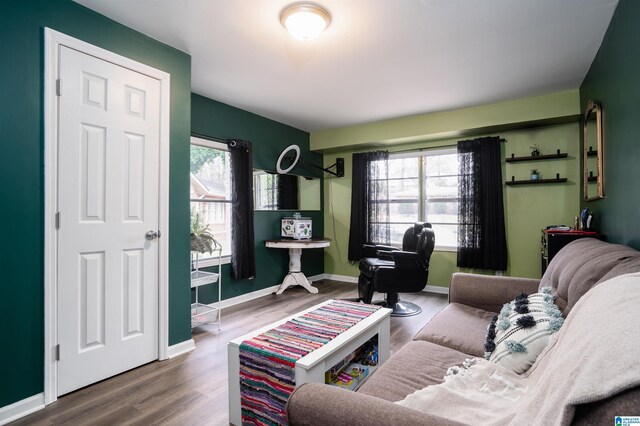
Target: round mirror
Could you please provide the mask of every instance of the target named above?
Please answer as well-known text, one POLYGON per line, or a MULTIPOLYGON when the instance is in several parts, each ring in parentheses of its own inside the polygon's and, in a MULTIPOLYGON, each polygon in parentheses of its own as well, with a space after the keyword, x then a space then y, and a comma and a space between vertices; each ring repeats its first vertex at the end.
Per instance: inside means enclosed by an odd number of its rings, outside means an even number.
POLYGON ((281 174, 285 174, 291 171, 296 165, 300 158, 300 149, 297 145, 293 144, 285 148, 281 153, 278 158, 276 165, 276 169, 277 173, 281 174), (290 151, 294 152, 289 156, 290 151))

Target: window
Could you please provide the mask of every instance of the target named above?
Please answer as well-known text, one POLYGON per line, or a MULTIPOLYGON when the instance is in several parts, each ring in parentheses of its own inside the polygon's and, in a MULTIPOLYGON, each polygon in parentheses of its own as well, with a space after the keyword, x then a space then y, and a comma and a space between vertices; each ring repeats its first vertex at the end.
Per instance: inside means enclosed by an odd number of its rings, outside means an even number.
POLYGON ((389 222, 373 224, 377 226, 388 226, 391 232, 391 244, 401 247, 403 234, 409 226, 418 220, 432 223, 436 239, 436 247, 440 249, 455 249, 457 245, 458 205, 458 154, 455 148, 424 151, 417 153, 390 154, 388 161, 388 179, 384 179, 388 187, 389 222))
POLYGON ((278 188, 277 181, 278 175, 261 170, 254 170, 253 189, 255 210, 278 210, 278 188))
MULTIPOLYGON (((226 144, 195 137, 191 137, 190 155, 190 199, 191 215, 200 215, 209 226, 209 231, 222 246, 222 256, 230 256, 231 252, 231 175, 230 158, 226 144)), ((199 257, 205 259, 213 257, 208 252, 199 257)), ((200 266, 207 266, 206 262, 200 266)))

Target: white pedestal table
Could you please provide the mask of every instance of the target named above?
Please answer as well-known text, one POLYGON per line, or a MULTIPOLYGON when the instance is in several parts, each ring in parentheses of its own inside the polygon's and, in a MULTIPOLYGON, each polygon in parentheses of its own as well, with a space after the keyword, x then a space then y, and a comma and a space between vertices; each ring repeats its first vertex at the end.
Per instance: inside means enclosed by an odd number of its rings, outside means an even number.
POLYGON ((310 282, 301 270, 301 257, 303 249, 324 248, 330 245, 331 240, 326 238, 316 239, 296 240, 290 239, 268 240, 265 243, 267 248, 289 249, 289 271, 275 294, 280 294, 290 286, 299 285, 305 288, 311 293, 318 293, 318 289, 312 286, 310 282))

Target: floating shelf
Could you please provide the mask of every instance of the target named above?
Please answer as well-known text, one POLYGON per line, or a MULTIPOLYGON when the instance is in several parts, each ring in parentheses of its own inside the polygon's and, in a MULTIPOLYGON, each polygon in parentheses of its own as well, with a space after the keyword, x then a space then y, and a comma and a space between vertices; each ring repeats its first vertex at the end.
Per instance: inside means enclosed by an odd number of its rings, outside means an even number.
POLYGON ((589 149, 591 150, 587 151, 587 155, 588 157, 592 157, 597 156, 597 150, 593 150, 589 149))
POLYGON ((568 154, 566 153, 562 153, 558 149, 556 154, 549 154, 543 155, 531 156, 513 157, 513 153, 511 158, 506 158, 505 161, 509 163, 513 162, 532 161, 538 161, 543 160, 554 159, 567 158, 568 154))
POLYGON ((539 184, 562 183, 567 182, 567 178, 554 178, 552 179, 546 179, 530 180, 532 179, 524 180, 514 180, 505 182, 505 184, 509 186, 514 185, 524 185, 539 184))
POLYGON ((587 182, 597 182, 597 176, 589 176, 587 180, 589 181, 587 182))

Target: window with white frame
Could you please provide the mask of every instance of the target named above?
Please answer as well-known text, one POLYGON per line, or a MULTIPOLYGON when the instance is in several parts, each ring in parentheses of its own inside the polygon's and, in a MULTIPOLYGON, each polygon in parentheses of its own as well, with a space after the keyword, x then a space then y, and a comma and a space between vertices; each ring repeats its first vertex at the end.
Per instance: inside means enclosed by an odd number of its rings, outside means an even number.
POLYGON ((389 222, 381 225, 388 225, 391 232, 391 244, 400 247, 404 233, 409 226, 418 221, 431 222, 435 234, 436 248, 456 250, 457 246, 458 208, 458 156, 456 148, 446 148, 418 152, 390 154, 388 160, 389 222))
MULTIPOLYGON (((190 160, 190 198, 191 216, 199 215, 200 220, 208 224, 208 230, 221 245, 223 256, 230 256, 231 252, 231 173, 230 156, 226 144, 196 137, 191 137, 190 160)), ((206 253, 199 257, 204 260, 214 255, 206 253)))

